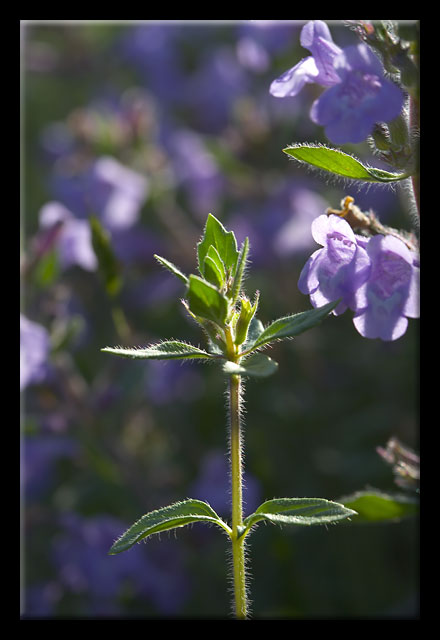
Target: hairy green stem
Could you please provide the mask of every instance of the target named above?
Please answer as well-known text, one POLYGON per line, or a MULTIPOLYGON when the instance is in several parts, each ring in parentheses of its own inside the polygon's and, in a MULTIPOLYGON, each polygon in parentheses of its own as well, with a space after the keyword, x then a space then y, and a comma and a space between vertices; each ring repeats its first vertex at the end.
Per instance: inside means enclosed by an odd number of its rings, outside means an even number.
POLYGON ((241 619, 247 619, 246 579, 244 548, 244 536, 240 535, 243 529, 242 480, 241 435, 240 405, 241 376, 232 375, 229 382, 230 410, 230 445, 232 489, 232 533, 231 537, 232 543, 235 610, 236 618, 241 619))
MULTIPOLYGON (((410 96, 409 103, 409 126, 413 136, 417 143, 416 135, 418 136, 420 121, 418 101, 412 96, 410 96)), ((420 219, 420 196, 419 187, 420 189, 419 180, 419 161, 417 156, 416 165, 416 170, 411 179, 412 191, 418 216, 420 219)), ((414 153, 418 155, 418 148, 414 148, 414 153)), ((416 144, 412 143, 415 147, 416 144)))

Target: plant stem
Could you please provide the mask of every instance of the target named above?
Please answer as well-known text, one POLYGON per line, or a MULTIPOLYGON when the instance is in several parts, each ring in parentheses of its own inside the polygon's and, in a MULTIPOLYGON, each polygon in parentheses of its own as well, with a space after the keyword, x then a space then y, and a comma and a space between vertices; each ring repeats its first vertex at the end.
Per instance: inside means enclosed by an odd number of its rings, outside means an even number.
POLYGON ((244 550, 244 536, 240 536, 243 526, 242 491, 242 473, 240 405, 241 377, 237 375, 231 375, 229 385, 230 413, 230 442, 231 464, 232 494, 232 533, 231 538, 232 542, 235 612, 237 619, 246 619, 247 615, 246 582, 244 550))
MULTIPOLYGON (((419 110, 418 101, 412 96, 410 96, 409 103, 409 125, 412 135, 415 139, 415 144, 413 141, 413 146, 416 147, 417 139, 414 137, 419 135, 418 134, 420 123, 419 110)), ((416 166, 416 172, 412 175, 411 179, 412 191, 418 216, 420 219, 420 204, 419 181, 419 162, 417 157, 416 166)), ((418 148, 414 148, 414 153, 418 155, 418 148)))

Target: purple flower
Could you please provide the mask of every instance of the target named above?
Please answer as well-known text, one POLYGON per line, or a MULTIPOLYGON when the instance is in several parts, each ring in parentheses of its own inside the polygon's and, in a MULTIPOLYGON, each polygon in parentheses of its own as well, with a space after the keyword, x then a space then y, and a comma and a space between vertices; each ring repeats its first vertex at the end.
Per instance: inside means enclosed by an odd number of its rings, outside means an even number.
POLYGON ((384 77, 382 64, 366 44, 347 47, 334 59, 334 68, 339 77, 340 81, 326 91, 313 103, 310 114, 312 121, 325 127, 326 136, 336 144, 353 143, 362 142, 370 134, 375 122, 387 122, 397 117, 403 105, 403 94, 399 87, 384 77))
POLYGON ((323 21, 313 21, 306 24, 301 31, 301 44, 312 52, 312 56, 305 58, 273 82, 270 87, 270 93, 277 97, 296 96, 306 83, 315 83, 328 88, 313 104, 310 113, 311 120, 317 124, 324 126, 327 137, 336 144, 359 143, 369 135, 375 122, 387 122, 398 116, 403 105, 403 94, 399 87, 384 77, 384 70, 381 62, 368 46, 363 43, 342 49, 333 43, 328 27, 323 21))
POLYGON ((354 294, 362 284, 366 282, 370 274, 371 262, 367 252, 363 247, 361 239, 356 236, 347 221, 335 215, 328 216, 324 214, 313 220, 311 228, 313 237, 323 248, 314 252, 302 269, 298 284, 299 289, 302 293, 310 295, 310 301, 315 308, 341 297, 341 301, 333 312, 336 316, 342 313, 349 307, 355 308, 354 294))
POLYGON ((408 323, 407 317, 419 318, 419 258, 417 253, 409 250, 402 240, 390 235, 379 235, 368 238, 355 235, 350 226, 344 219, 334 215, 328 216, 324 214, 315 219, 312 224, 312 236, 323 248, 314 252, 301 271, 298 286, 302 293, 309 294, 312 305, 318 307, 341 298, 340 302, 333 312, 337 316, 350 307, 355 313, 353 320, 355 327, 362 336, 368 338, 379 338, 385 341, 395 340, 405 333, 408 323))
POLYGON ((20 389, 22 390, 31 384, 42 382, 47 374, 47 362, 50 346, 50 342, 49 335, 46 329, 41 325, 31 321, 20 313, 20 389))
POLYGON ((407 318, 419 318, 419 279, 420 273, 418 255, 407 248, 404 242, 394 236, 373 236, 369 241, 366 249, 372 264, 370 277, 357 291, 355 297, 355 304, 357 311, 353 319, 356 328, 362 336, 369 338, 380 338, 385 341, 395 340, 403 335, 407 328, 408 322, 407 318))
POLYGON ((340 80, 334 69, 334 61, 336 57, 342 50, 334 44, 327 24, 321 20, 317 20, 306 23, 301 31, 300 40, 302 46, 312 51, 312 56, 305 58, 292 68, 273 81, 270 87, 270 93, 276 97, 296 96, 306 83, 315 83, 326 87, 335 85, 340 80))
POLYGON ((93 249, 92 242, 91 233, 88 221, 75 218, 73 214, 65 207, 60 203, 53 201, 45 204, 40 211, 39 216, 40 227, 43 229, 50 229, 59 224, 62 225, 56 239, 59 261, 62 268, 66 269, 73 265, 77 265, 88 271, 95 271, 97 268, 97 259, 93 249))

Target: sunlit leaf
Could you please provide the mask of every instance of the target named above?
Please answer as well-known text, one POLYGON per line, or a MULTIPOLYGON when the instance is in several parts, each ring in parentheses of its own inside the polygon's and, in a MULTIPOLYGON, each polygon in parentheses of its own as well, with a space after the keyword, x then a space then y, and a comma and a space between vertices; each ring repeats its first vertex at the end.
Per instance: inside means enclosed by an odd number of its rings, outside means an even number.
POLYGON ((183 282, 188 285, 188 277, 184 274, 172 263, 164 258, 154 254, 154 256, 158 262, 166 268, 183 282))
POLYGON ((228 300, 216 287, 198 276, 191 274, 189 277, 189 288, 187 294, 187 298, 190 311, 196 316, 210 320, 220 325, 225 322, 228 312, 228 300))
POLYGON ((178 341, 165 341, 163 342, 145 347, 132 348, 116 347, 108 347, 101 349, 101 351, 125 357, 139 359, 193 359, 197 358, 208 359, 218 357, 193 345, 178 341))
POLYGON ((337 306, 339 300, 328 303, 324 306, 277 319, 269 325, 261 332, 253 343, 246 347, 248 349, 255 349, 264 346, 264 345, 284 338, 293 337, 302 333, 305 331, 314 327, 318 324, 337 306))
POLYGON ((255 377, 266 377, 271 375, 277 371, 278 367, 278 363, 264 354, 257 353, 252 355, 239 364, 229 361, 224 364, 223 369, 224 372, 229 375, 237 375, 255 377))
POLYGON ((370 182, 392 182, 401 180, 407 178, 409 174, 397 173, 393 173, 365 165, 352 156, 340 150, 327 147, 322 145, 298 144, 286 147, 283 151, 288 155, 294 158, 298 161, 318 169, 326 171, 349 179, 370 182))
POLYGON ((215 247, 226 269, 234 274, 239 253, 237 247, 236 239, 234 233, 226 230, 219 220, 209 213, 206 223, 203 236, 197 247, 199 269, 202 275, 205 275, 204 270, 204 261, 211 245, 215 247))
POLYGON ((325 524, 335 522, 356 515, 356 511, 341 504, 324 499, 316 498, 282 498, 265 501, 256 511, 245 519, 243 523, 246 529, 248 529, 260 521, 265 520, 276 524, 299 525, 303 525, 307 526, 325 524))
POLYGON ((115 541, 108 554, 114 555, 129 549, 138 542, 154 534, 166 531, 197 522, 204 522, 217 524, 229 533, 230 529, 221 519, 211 507, 208 503, 194 499, 188 499, 148 513, 143 516, 137 521, 119 538, 115 541))

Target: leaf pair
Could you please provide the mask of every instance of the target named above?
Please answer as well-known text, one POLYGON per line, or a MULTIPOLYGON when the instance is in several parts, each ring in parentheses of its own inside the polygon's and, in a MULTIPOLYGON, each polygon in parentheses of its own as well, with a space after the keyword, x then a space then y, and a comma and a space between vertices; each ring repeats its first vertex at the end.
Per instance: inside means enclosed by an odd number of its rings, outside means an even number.
POLYGON ((235 234, 228 230, 210 213, 206 222, 203 236, 197 246, 197 258, 200 275, 186 275, 177 267, 167 260, 156 255, 158 261, 187 286, 185 306, 192 316, 203 328, 209 339, 209 348, 205 350, 182 341, 170 340, 140 348, 106 347, 102 351, 122 356, 140 359, 223 359, 223 372, 229 375, 238 375, 254 377, 265 377, 274 373, 279 365, 269 357, 257 352, 266 346, 281 339, 294 337, 315 326, 335 308, 339 301, 332 302, 319 308, 279 318, 265 327, 255 315, 258 307, 259 293, 252 304, 242 292, 242 284, 249 252, 249 242, 247 237, 238 251, 235 234))
MULTIPOLYGON (((208 503, 195 499, 187 499, 163 508, 150 512, 143 516, 128 529, 112 546, 109 553, 114 555, 129 549, 137 543, 155 534, 199 522, 218 525, 232 538, 232 529, 217 514, 208 503)), ((246 535, 259 521, 268 521, 275 524, 302 525, 308 526, 331 523, 353 516, 356 512, 340 504, 323 499, 311 498, 283 498, 264 502, 255 512, 244 520, 240 535, 246 535)))
POLYGON ((208 351, 182 341, 165 341, 142 348, 108 347, 102 349, 103 352, 135 359, 160 359, 164 360, 175 359, 199 359, 203 360, 220 359, 224 360, 223 371, 229 375, 238 375, 254 377, 266 377, 276 372, 278 365, 274 360, 264 354, 256 352, 260 349, 278 340, 294 337, 315 326, 333 310, 339 301, 314 309, 278 319, 264 328, 260 320, 254 317, 251 323, 245 348, 243 359, 238 363, 230 362, 221 353, 208 351))

